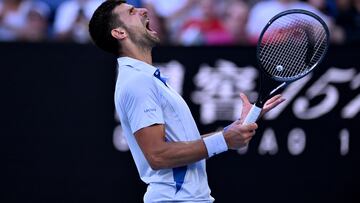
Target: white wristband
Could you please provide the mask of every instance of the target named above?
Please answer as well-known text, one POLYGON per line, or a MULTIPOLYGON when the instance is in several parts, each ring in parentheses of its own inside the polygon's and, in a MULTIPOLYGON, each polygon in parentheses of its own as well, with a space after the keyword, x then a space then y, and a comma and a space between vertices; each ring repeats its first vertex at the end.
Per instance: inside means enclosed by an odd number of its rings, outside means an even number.
POLYGON ((218 132, 210 136, 203 138, 203 140, 207 149, 208 155, 209 158, 215 155, 223 152, 228 150, 228 147, 223 134, 222 132, 218 132))

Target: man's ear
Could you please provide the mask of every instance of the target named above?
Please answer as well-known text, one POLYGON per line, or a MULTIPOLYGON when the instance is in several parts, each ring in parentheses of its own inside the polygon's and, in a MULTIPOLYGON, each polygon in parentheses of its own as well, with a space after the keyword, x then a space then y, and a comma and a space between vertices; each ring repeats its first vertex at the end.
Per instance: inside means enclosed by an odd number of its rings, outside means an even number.
POLYGON ((121 28, 116 28, 111 30, 111 35, 116 39, 121 40, 127 37, 127 34, 125 30, 121 28))

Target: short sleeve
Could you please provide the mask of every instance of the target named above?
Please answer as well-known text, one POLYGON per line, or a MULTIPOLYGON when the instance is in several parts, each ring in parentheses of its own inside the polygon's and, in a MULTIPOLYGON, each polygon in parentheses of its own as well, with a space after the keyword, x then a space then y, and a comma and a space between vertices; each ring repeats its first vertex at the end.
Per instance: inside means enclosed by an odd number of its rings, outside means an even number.
POLYGON ((164 124, 164 120, 160 102, 158 95, 157 88, 154 82, 150 76, 145 78, 140 78, 135 82, 128 84, 124 95, 122 99, 123 109, 129 122, 132 133, 134 133, 139 130, 146 127, 150 126, 154 124, 164 124))

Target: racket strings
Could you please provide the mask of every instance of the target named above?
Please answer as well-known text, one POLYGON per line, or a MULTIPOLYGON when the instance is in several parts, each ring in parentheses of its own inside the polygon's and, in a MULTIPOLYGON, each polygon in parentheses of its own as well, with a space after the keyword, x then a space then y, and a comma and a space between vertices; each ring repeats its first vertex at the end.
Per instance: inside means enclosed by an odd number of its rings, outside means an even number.
POLYGON ((279 54, 280 50, 279 49, 274 51, 271 47, 273 45, 280 41, 280 38, 282 38, 282 35, 276 33, 281 33, 282 31, 282 30, 277 28, 277 26, 285 27, 290 27, 290 24, 289 26, 287 22, 286 26, 283 22, 279 22, 278 20, 277 24, 279 25, 274 25, 270 27, 269 28, 267 32, 265 33, 264 38, 268 40, 266 42, 262 42, 261 47, 262 45, 261 54, 259 55, 264 56, 261 58, 269 58, 268 60, 268 64, 270 64, 276 60, 272 57, 270 57, 268 56, 273 54, 275 55, 279 54))
MULTIPOLYGON (((268 70, 271 74, 275 74, 277 70, 275 67, 283 64, 285 64, 281 66, 285 69, 278 73, 281 73, 280 78, 285 76, 290 75, 288 65, 288 57, 294 58, 293 55, 299 54, 302 50, 296 49, 296 54, 291 48, 298 44, 297 39, 290 37, 296 33, 301 33, 301 28, 300 30, 293 19, 292 21, 283 23, 285 22, 278 21, 275 27, 275 31, 271 31, 268 33, 278 33, 282 31, 281 29, 276 29, 279 27, 288 27, 292 32, 287 31, 284 35, 279 34, 271 35, 277 37, 272 37, 270 43, 268 39, 266 43, 265 42, 265 48, 261 50, 268 50, 262 53, 265 57, 270 58, 265 65, 268 70), (283 49, 278 49, 278 45, 274 46, 274 41, 282 43, 286 41, 289 43, 283 43, 287 46, 280 47, 283 49), (266 46, 270 44, 270 46, 266 46)), ((300 56, 297 61, 297 67, 301 61, 300 56)), ((301 34, 304 35, 304 33, 301 34)))
MULTIPOLYGON (((284 64, 284 71, 279 71, 279 77, 288 77, 293 73, 291 72, 296 72, 300 71, 299 67, 303 65, 301 59, 303 57, 295 57, 296 60, 293 62, 295 66, 294 65, 294 69, 289 68, 289 66, 293 64, 291 64, 292 61, 288 58, 293 58, 297 55, 303 53, 305 45, 307 44, 300 44, 301 48, 297 49, 292 48, 295 47, 298 42, 296 42, 298 41, 290 36, 293 36, 295 32, 296 33, 301 35, 302 38, 305 34, 300 28, 296 27, 294 28, 296 29, 292 28, 291 32, 288 32, 284 39, 286 41, 290 43, 285 43, 285 50, 281 50, 284 54, 280 54, 279 59, 280 59, 279 64, 284 64)), ((276 74, 276 69, 273 69, 271 74, 276 74)), ((292 22, 290 27, 294 26, 292 22)))
MULTIPOLYGON (((302 66, 303 67, 305 68, 306 64, 305 65, 303 58, 304 60, 306 52, 306 48, 308 45, 308 41, 304 40, 304 43, 300 43, 300 47, 297 49, 294 47, 299 46, 299 42, 292 37, 296 32, 298 36, 300 32, 302 37, 300 38, 305 39, 306 37, 306 32, 302 29, 298 27, 289 36, 290 40, 290 44, 288 44, 289 50, 288 55, 287 53, 286 58, 284 54, 284 59, 285 67, 286 65, 288 71, 284 72, 285 73, 278 76, 283 77, 290 77, 293 75, 297 75, 304 71, 303 70, 302 66), (294 61, 288 60, 294 57, 294 61)), ((300 21, 300 26, 306 25, 306 23, 302 21, 300 21)))
MULTIPOLYGON (((290 19, 292 20, 289 22, 285 22, 285 26, 289 28, 285 35, 282 36, 282 40, 281 40, 285 46, 282 46, 276 53, 275 61, 277 63, 271 65, 275 66, 281 65, 282 66, 284 70, 280 71, 275 68, 271 68, 271 66, 270 65, 269 69, 270 74, 276 75, 276 72, 279 71, 277 76, 280 77, 287 77, 291 75, 292 73, 290 72, 297 72, 302 71, 298 68, 289 68, 289 65, 291 65, 291 61, 288 59, 291 58, 297 59, 292 63, 296 67, 303 66, 302 62, 301 57, 293 57, 301 53, 304 53, 304 51, 306 44, 299 44, 301 45, 300 49, 293 49, 293 47, 298 46, 298 39, 290 36, 293 36, 296 32, 299 38, 299 34, 303 36, 300 37, 305 37, 305 32, 304 32, 299 28, 299 24, 303 25, 306 23, 302 22, 295 23, 294 19, 290 19), (277 61, 276 59, 277 57, 278 59, 277 61)), ((279 26, 284 27, 284 23, 280 21, 278 21, 279 26)), ((276 48, 279 46, 273 46, 276 48)), ((270 50, 270 52, 272 51, 274 50, 270 50)))
POLYGON ((313 68, 325 52, 327 44, 327 35, 322 25, 316 20, 309 16, 302 14, 295 14, 291 15, 287 15, 279 18, 271 24, 263 35, 259 48, 259 58, 266 72, 276 77, 287 78, 297 77, 305 74, 313 68))
POLYGON ((326 40, 326 34, 320 27, 318 30, 317 28, 316 35, 318 36, 320 35, 321 40, 318 40, 315 45, 314 48, 316 49, 315 53, 310 60, 310 64, 314 64, 320 59, 326 48, 326 44, 324 40, 326 40))
POLYGON ((268 40, 264 43, 262 41, 260 55, 262 61, 268 62, 264 64, 267 70, 269 67, 274 61, 275 63, 275 59, 269 55, 277 55, 280 50, 275 50, 275 51, 271 49, 271 45, 275 44, 275 42, 278 42, 281 36, 282 35, 270 34, 268 33, 276 32, 271 30, 273 29, 269 29, 269 32, 265 33, 264 38, 268 40))
MULTIPOLYGON (((282 50, 285 54, 279 56, 283 56, 279 58, 278 64, 285 64, 285 66, 286 70, 293 70, 292 73, 288 71, 283 71, 279 73, 284 73, 277 76, 281 77, 287 77, 291 75, 297 75, 302 72, 304 71, 301 67, 305 68, 309 68, 309 66, 304 63, 306 59, 306 54, 305 56, 306 51, 307 43, 303 43, 302 46, 297 43, 297 40, 289 40, 287 39, 287 46, 285 46, 284 50, 282 50), (291 48, 297 46, 297 49, 293 49, 296 51, 294 52, 291 48), (288 60, 285 59, 293 58, 295 59, 294 61, 288 60), (293 68, 289 67, 289 65, 295 66, 293 68), (286 60, 285 62, 284 59, 286 60)), ((300 32, 302 36, 302 38, 306 38, 306 36, 305 32, 303 32, 298 28, 292 30, 291 34, 285 35, 285 37, 283 38, 288 38, 295 33, 297 33, 298 37, 300 32)), ((310 62, 314 61, 314 58, 317 58, 318 49, 319 47, 315 45, 315 49, 316 49, 315 53, 316 54, 311 56, 310 62)), ((272 70, 271 74, 275 74, 275 70, 277 69, 272 69, 272 70)), ((301 22, 302 26, 307 25, 303 22, 301 22)), ((304 42, 308 42, 305 40, 303 39, 304 42)))
MULTIPOLYGON (((312 54, 311 58, 308 63, 309 63, 310 66, 314 64, 321 56, 326 47, 325 48, 325 43, 323 43, 326 38, 326 34, 320 25, 312 27, 312 29, 308 29, 308 32, 311 32, 309 36, 310 40, 314 37, 312 36, 319 36, 315 43, 313 47, 314 47, 315 51, 314 54, 312 54), (322 47, 322 50, 319 49, 322 47)), ((314 40, 313 38, 312 40, 314 40)))

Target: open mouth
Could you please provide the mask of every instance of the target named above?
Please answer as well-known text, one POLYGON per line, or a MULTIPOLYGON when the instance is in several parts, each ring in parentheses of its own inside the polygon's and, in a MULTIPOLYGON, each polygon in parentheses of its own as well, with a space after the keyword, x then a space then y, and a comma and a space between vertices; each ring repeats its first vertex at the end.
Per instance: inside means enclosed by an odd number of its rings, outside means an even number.
POLYGON ((150 21, 148 20, 146 20, 145 25, 146 29, 149 29, 147 30, 152 31, 152 29, 150 27, 150 21))
POLYGON ((156 33, 156 31, 152 30, 150 26, 150 21, 148 18, 145 22, 145 26, 147 30, 153 33, 156 33))

